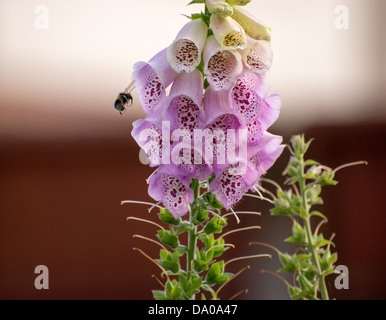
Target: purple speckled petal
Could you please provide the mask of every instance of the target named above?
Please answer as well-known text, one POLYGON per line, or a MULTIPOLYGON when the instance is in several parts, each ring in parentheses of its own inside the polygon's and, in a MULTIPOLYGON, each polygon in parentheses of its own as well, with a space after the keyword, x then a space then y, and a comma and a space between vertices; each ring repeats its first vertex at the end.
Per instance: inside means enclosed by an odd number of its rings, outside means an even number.
POLYGON ((178 176, 173 171, 169 171, 173 168, 169 166, 160 166, 155 174, 152 175, 149 180, 148 194, 156 201, 162 201, 163 205, 168 208, 168 209, 173 216, 177 218, 182 216, 189 211, 189 205, 193 202, 194 198, 193 191, 189 188, 190 182, 190 178, 178 176))
POLYGON ((205 44, 208 28, 204 21, 201 19, 195 19, 185 24, 178 34, 172 44, 168 47, 167 56, 172 68, 177 72, 185 71, 190 72, 194 71, 201 61, 201 54, 205 44))
POLYGON ((237 78, 243 70, 240 53, 236 50, 227 49, 219 45, 213 34, 207 39, 203 54, 204 64, 204 71, 207 76, 208 82, 213 89, 218 90, 226 90, 232 87, 237 78))
POLYGON ((165 89, 175 78, 177 74, 171 67, 167 59, 167 49, 164 49, 157 54, 148 62, 138 62, 134 64, 133 69, 132 80, 135 81, 135 88, 138 93, 141 104, 145 112, 150 113, 158 108, 165 97, 165 89))

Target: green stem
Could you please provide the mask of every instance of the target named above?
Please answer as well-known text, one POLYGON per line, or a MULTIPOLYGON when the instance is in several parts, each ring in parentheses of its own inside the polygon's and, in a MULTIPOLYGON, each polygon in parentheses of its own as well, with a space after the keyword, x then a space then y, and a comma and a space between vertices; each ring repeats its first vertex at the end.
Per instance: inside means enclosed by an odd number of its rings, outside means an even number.
POLYGON ((304 218, 303 218, 305 230, 306 230, 308 245, 308 249, 311 254, 314 265, 317 269, 319 285, 321 294, 323 300, 329 300, 327 288, 325 282, 325 277, 321 275, 321 269, 319 261, 319 257, 313 240, 312 231, 310 220, 309 207, 307 202, 306 191, 306 180, 304 177, 304 161, 303 156, 300 162, 301 179, 299 181, 300 192, 302 197, 303 207, 306 213, 304 218))
MULTIPOLYGON (((197 235, 197 227, 192 228, 194 229, 188 231, 188 238, 187 261, 187 266, 188 278, 191 278, 193 270, 193 261, 196 257, 197 235)), ((194 202, 191 204, 190 209, 190 222, 193 226, 193 218, 196 211, 195 209, 197 205, 196 200, 199 196, 199 181, 195 179, 192 182, 191 188, 193 189, 194 195, 194 202)), ((194 300, 196 296, 192 295, 192 300, 194 300)))

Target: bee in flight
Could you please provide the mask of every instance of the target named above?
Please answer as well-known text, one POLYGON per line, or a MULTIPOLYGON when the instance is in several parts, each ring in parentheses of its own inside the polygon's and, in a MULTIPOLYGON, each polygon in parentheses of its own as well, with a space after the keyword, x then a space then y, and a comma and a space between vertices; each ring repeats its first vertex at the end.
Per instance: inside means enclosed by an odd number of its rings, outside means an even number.
POLYGON ((130 92, 135 88, 134 85, 134 80, 124 91, 118 94, 114 103, 114 108, 122 115, 129 103, 130 103, 130 107, 131 106, 133 102, 133 98, 130 92))

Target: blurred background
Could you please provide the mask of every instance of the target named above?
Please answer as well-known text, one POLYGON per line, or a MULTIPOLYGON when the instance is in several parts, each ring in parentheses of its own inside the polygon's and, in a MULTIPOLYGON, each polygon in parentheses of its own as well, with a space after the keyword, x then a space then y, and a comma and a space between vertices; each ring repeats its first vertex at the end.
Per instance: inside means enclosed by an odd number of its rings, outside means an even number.
MULTIPOLYGON (((53 1, 0 0, 0 299, 152 299, 151 290, 161 288, 151 275, 159 275, 159 268, 131 249, 135 246, 156 257, 159 247, 131 236, 135 233, 154 237, 156 230, 141 222, 126 221, 127 215, 156 220, 154 212, 149 214, 143 205, 120 205, 121 199, 148 201, 146 179, 153 171, 139 162, 139 149, 130 136, 133 120, 145 117, 134 91, 134 105, 121 117, 113 108, 114 97, 129 84, 133 63, 142 60, 146 61, 171 43, 179 30, 187 21, 183 14, 195 13, 203 8, 199 5, 186 6, 188 1, 81 0, 53 1), (46 265, 49 270, 49 290, 37 290, 34 285, 36 265, 46 265)), ((327 239, 333 232, 340 263, 349 268, 349 290, 335 290, 333 275, 328 280, 332 299, 384 299, 386 290, 385 261, 385 201, 384 194, 386 130, 386 25, 384 0, 292 0, 254 0, 245 8, 272 27, 274 62, 270 75, 271 92, 280 94, 283 101, 281 115, 269 132, 282 135, 287 144, 292 134, 305 133, 306 138, 314 138, 308 156, 332 168, 348 162, 366 160, 369 165, 350 168, 337 172, 338 185, 323 189, 324 206, 319 208, 330 220, 321 230, 327 239)), ((236 208, 261 211, 262 217, 242 217, 242 227, 257 223, 263 229, 231 235, 228 240, 237 243, 237 248, 226 252, 227 258, 258 253, 272 253, 274 258, 234 262, 228 266, 235 273, 247 264, 252 267, 223 289, 225 300, 244 288, 250 290, 237 299, 288 299, 286 287, 279 279, 260 270, 275 271, 281 267, 274 252, 267 248, 248 245, 249 241, 263 241, 291 253, 295 248, 284 244, 283 239, 291 234, 291 221, 287 217, 270 217, 267 205, 256 199, 244 201, 236 208)), ((283 184, 282 173, 289 159, 286 150, 267 176, 283 184)))

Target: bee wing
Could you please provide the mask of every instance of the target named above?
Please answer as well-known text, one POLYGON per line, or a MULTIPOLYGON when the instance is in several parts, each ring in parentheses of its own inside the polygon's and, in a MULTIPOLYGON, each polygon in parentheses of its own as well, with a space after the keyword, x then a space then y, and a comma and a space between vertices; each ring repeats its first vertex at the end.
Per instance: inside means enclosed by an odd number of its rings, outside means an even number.
POLYGON ((130 93, 135 87, 135 81, 134 81, 130 83, 128 87, 124 90, 124 93, 130 93))

